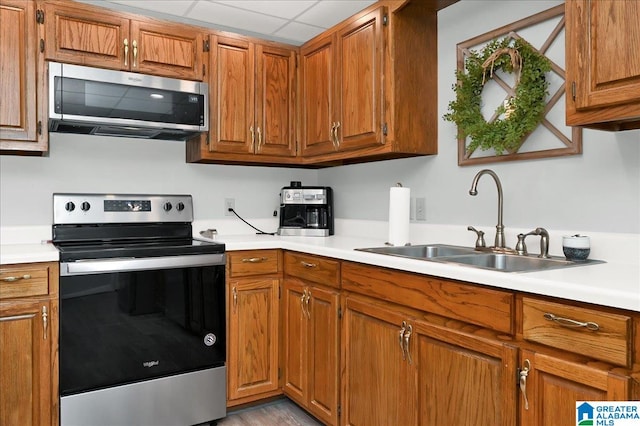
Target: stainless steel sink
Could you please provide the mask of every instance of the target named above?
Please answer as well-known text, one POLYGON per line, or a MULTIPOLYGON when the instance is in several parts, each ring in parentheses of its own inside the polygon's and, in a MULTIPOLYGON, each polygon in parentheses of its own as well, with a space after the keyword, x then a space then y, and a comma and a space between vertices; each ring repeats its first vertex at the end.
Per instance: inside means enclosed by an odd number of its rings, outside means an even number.
POLYGON ((389 255, 421 259, 431 259, 448 256, 455 256, 475 253, 474 248, 439 244, 432 244, 428 245, 396 246, 390 246, 371 248, 356 249, 356 250, 389 255))
POLYGON ((429 244, 427 245, 403 246, 390 246, 370 248, 361 248, 355 250, 387 255, 445 263, 455 264, 465 266, 504 272, 529 272, 585 265, 597 263, 603 263, 603 261, 589 259, 582 262, 569 261, 559 257, 541 258, 531 255, 522 255, 498 253, 488 253, 484 251, 476 251, 475 248, 442 244, 429 244))
POLYGON ((484 254, 480 253, 471 255, 450 257, 440 259, 441 261, 471 266, 479 268, 495 270, 507 272, 515 272, 538 271, 565 267, 570 266, 575 266, 576 262, 569 261, 559 258, 542 258, 518 255, 496 254, 484 254))

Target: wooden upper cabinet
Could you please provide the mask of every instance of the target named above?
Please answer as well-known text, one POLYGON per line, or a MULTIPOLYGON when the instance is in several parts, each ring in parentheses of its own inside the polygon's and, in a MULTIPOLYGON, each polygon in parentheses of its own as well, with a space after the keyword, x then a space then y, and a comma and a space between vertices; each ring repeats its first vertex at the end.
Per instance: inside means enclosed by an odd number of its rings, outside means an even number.
POLYGON ((565 6, 566 10, 567 110, 567 125, 583 125, 615 130, 636 128, 640 127, 640 49, 640 3, 636 1, 598 0, 568 0, 565 6))
POLYGON ((294 92, 296 77, 296 54, 294 50, 272 46, 257 44, 255 48, 256 75, 255 122, 257 133, 257 143, 254 152, 259 155, 296 156, 295 131, 295 114, 296 110, 294 92))
POLYGON ((217 152, 240 153, 248 153, 253 151, 252 133, 255 139, 255 129, 253 125, 254 106, 253 102, 255 90, 254 81, 255 64, 254 59, 254 45, 248 41, 229 37, 211 36, 210 69, 210 97, 211 113, 209 137, 209 150, 217 152))
POLYGON ((301 155, 306 156, 311 156, 331 152, 336 149, 333 130, 335 129, 335 82, 336 74, 335 53, 335 34, 330 34, 302 47, 301 52, 301 84, 302 88, 301 155))
POLYGON ((310 156, 354 149, 382 143, 382 71, 384 38, 383 21, 386 8, 382 7, 350 23, 339 31, 316 40, 302 48, 303 122, 302 155, 310 156))
POLYGON ((219 153, 284 156, 295 156, 294 112, 295 50, 257 44, 243 38, 226 37, 212 35, 210 60, 211 126, 209 138, 209 151, 219 153))
POLYGON ((152 74, 171 77, 195 80, 203 80, 203 32, 192 26, 141 18, 134 19, 129 15, 87 5, 64 3, 45 3, 46 44, 45 51, 48 60, 152 74))
POLYGON ((42 131, 43 122, 46 118, 46 76, 43 56, 38 52, 39 36, 39 26, 36 21, 36 1, 12 0, 1 0, 0 5, 0 63, 2 67, 0 74, 0 91, 2 98, 0 105, 0 150, 5 153, 28 151, 29 152, 46 152, 48 147, 46 131, 42 131))
POLYGON ((383 97, 383 77, 384 23, 387 8, 381 7, 357 20, 341 30, 337 36, 338 72, 337 113, 334 133, 339 150, 349 150, 384 143, 382 127, 383 97))

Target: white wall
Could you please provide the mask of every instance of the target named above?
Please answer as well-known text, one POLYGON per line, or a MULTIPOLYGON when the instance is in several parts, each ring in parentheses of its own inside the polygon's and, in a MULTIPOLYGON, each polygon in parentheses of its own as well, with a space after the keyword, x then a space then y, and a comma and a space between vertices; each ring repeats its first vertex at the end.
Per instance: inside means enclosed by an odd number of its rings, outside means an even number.
POLYGON ((195 219, 200 220, 224 217, 224 198, 236 198, 236 212, 247 218, 260 218, 271 217, 273 210, 279 208, 279 190, 293 180, 299 180, 308 185, 316 184, 317 172, 299 169, 191 164, 185 163, 185 146, 183 142, 146 140, 58 134, 51 134, 50 156, 45 158, 0 156, 0 226, 50 225, 52 221, 52 192, 159 193, 183 193, 192 194, 194 198, 195 219))
MULTIPOLYGON (((388 188, 399 181, 412 189, 412 196, 424 196, 427 200, 427 222, 432 224, 477 225, 486 230, 491 238, 496 221, 497 199, 495 186, 489 177, 483 177, 478 188, 479 196, 471 197, 468 192, 472 179, 481 166, 457 167, 457 145, 454 124, 439 119, 439 155, 340 167, 319 170, 186 164, 183 144, 179 142, 155 141, 56 134, 51 135, 50 156, 43 158, 0 156, 0 226, 47 225, 51 224, 51 193, 58 192, 190 193, 194 195, 196 220, 223 218, 223 198, 235 197, 237 211, 249 218, 269 218, 278 204, 279 189, 291 180, 299 180, 308 185, 328 185, 334 187, 336 217, 347 219, 388 220, 388 188)), ((640 131, 613 133, 586 130, 583 135, 584 155, 541 160, 513 162, 487 165, 501 177, 505 195, 504 221, 507 227, 562 229, 609 232, 640 233, 640 131)), ((456 43, 562 3, 555 1, 494 1, 464 0, 439 12, 439 117, 443 115, 454 96, 451 87, 454 81, 456 43)))
POLYGON ((557 1, 494 1, 464 0, 439 12, 438 21, 439 89, 438 93, 439 119, 438 125, 439 143, 437 156, 379 162, 320 170, 318 178, 320 184, 334 187, 337 218, 388 220, 388 189, 398 181, 411 188, 412 196, 427 197, 427 223, 471 225, 481 226, 491 236, 497 220, 497 198, 495 185, 489 176, 481 177, 476 198, 467 194, 474 176, 482 168, 492 168, 500 177, 504 191, 504 222, 506 227, 534 228, 540 226, 550 229, 573 229, 577 231, 640 233, 640 130, 615 133, 587 130, 583 134, 583 155, 462 167, 457 166, 456 124, 441 120, 455 96, 451 88, 455 82, 456 44, 562 3, 557 1))

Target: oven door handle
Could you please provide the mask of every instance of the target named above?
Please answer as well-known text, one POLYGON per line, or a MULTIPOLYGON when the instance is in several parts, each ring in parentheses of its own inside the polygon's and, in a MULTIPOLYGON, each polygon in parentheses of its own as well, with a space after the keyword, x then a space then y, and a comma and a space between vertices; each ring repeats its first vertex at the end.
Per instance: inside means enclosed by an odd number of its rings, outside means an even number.
POLYGON ((104 273, 166 269, 207 266, 224 265, 226 260, 225 254, 195 254, 193 255, 174 256, 139 258, 117 258, 84 260, 73 262, 62 262, 60 265, 60 276, 66 276, 96 274, 104 273))

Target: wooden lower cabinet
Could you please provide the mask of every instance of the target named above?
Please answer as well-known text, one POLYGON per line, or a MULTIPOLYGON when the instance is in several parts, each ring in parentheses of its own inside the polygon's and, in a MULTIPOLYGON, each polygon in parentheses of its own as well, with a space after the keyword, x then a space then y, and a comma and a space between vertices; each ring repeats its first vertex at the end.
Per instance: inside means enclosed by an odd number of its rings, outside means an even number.
POLYGON ((242 279, 229 281, 228 308, 228 361, 227 365, 228 383, 228 405, 237 405, 231 400, 238 400, 237 403, 250 402, 246 398, 259 399, 272 392, 277 392, 279 387, 278 378, 279 314, 279 279, 263 278, 242 279))
POLYGON ((343 302, 342 354, 341 361, 342 379, 341 425, 369 426, 402 425, 408 426, 417 424, 417 409, 414 398, 417 382, 417 374, 416 365, 410 362, 402 348, 403 323, 407 321, 408 316, 390 306, 386 307, 348 295, 343 302))
MULTIPOLYGON (((346 425, 466 425, 485 424, 511 426, 516 424, 516 377, 517 347, 486 337, 417 319, 411 314, 404 313, 391 305, 375 305, 366 300, 349 296, 345 300, 343 368, 343 414, 346 425)), ((482 329, 467 327, 465 329, 477 331, 482 329)))
POLYGON ((530 350, 522 350, 520 365, 522 369, 528 368, 526 379, 521 387, 520 404, 521 426, 573 426, 577 425, 576 412, 576 401, 624 401, 633 399, 631 377, 614 373, 600 366, 577 361, 570 361, 566 359, 530 350))
POLYGON ((315 285, 311 285, 299 279, 286 277, 285 281, 283 302, 284 358, 284 393, 306 409, 317 418, 327 425, 338 425, 338 406, 339 318, 339 292, 315 285))
POLYGON ((0 426, 19 425, 29 426, 58 425, 58 371, 57 362, 58 340, 58 267, 57 263, 0 265, 0 426))

